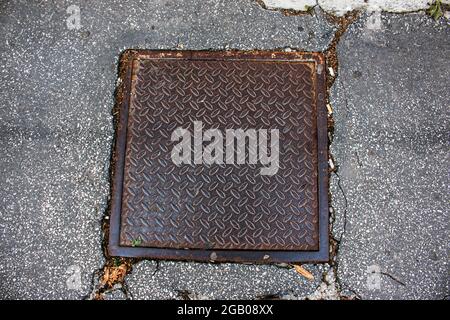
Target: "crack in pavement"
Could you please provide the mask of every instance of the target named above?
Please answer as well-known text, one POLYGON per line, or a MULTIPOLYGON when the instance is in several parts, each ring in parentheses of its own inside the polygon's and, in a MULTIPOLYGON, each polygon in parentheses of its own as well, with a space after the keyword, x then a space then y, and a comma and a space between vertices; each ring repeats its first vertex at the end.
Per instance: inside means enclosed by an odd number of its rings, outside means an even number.
POLYGON ((156 273, 160 271, 160 261, 158 260, 156 260, 156 264, 154 272, 152 273, 152 277, 154 277, 156 273))
MULTIPOLYGON (((337 178, 337 185, 342 195, 344 201, 343 218, 343 224, 342 231, 340 234, 338 239, 334 238, 332 239, 335 241, 334 250, 334 256, 331 265, 334 271, 335 280, 338 285, 338 291, 340 295, 342 291, 347 290, 355 294, 358 299, 361 299, 361 296, 354 290, 343 284, 343 282, 338 273, 339 269, 339 255, 342 243, 343 243, 344 236, 347 230, 347 222, 348 206, 348 202, 346 194, 341 184, 341 178, 337 171, 339 167, 336 165, 336 169, 333 173, 337 178)), ((336 211, 334 211, 334 215, 333 219, 335 219, 336 211)), ((333 224, 329 227, 333 228, 333 224)))
MULTIPOLYGON (((347 220, 348 202, 347 197, 341 183, 341 178, 337 170, 332 173, 337 177, 337 185, 342 194, 344 202, 343 217, 343 226, 342 231, 338 239, 334 238, 339 246, 342 243, 345 232, 346 234, 347 224, 347 220)), ((338 169, 338 165, 336 168, 338 169)))

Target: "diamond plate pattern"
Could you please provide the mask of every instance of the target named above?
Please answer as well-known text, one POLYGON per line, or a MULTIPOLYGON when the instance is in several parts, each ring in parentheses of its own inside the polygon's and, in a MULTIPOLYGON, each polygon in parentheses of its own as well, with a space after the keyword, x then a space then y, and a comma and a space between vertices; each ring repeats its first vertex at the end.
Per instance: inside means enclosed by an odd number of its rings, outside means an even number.
POLYGON ((131 246, 136 238, 143 247, 190 249, 265 250, 319 250, 317 130, 317 111, 314 61, 284 61, 225 59, 203 60, 151 58, 142 57, 134 63, 127 129, 121 215, 120 246, 131 246), (263 176, 259 174, 260 165, 174 165, 169 155, 175 143, 170 140, 172 132, 179 126, 192 130, 193 121, 202 121, 205 128, 232 129, 280 129, 280 170, 273 176, 263 176))

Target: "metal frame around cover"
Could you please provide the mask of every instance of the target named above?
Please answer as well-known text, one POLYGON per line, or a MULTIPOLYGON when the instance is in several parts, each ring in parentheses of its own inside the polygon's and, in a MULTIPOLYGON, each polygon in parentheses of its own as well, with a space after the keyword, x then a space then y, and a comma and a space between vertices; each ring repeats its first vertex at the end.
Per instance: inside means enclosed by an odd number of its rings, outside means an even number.
POLYGON ((116 105, 119 112, 115 136, 115 143, 112 161, 112 171, 108 254, 112 256, 135 257, 158 259, 225 262, 279 263, 308 262, 329 262, 329 219, 328 196, 328 147, 326 101, 326 66, 323 54, 316 52, 247 51, 171 51, 149 50, 135 50, 131 49, 125 51, 121 56, 119 67, 122 82, 116 94, 116 105), (124 174, 128 112, 133 73, 133 62, 137 59, 174 59, 197 60, 217 60, 240 59, 278 61, 315 62, 315 88, 317 117, 318 193, 319 235, 319 251, 293 251, 289 250, 277 251, 249 250, 217 250, 154 248, 144 247, 128 247, 120 246, 120 237, 122 193, 124 174))

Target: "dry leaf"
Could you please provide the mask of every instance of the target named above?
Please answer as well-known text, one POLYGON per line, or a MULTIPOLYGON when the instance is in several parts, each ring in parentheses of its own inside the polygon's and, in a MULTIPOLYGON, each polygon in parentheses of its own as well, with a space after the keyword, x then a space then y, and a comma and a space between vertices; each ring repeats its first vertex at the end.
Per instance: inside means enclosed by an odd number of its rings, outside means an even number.
POLYGON ((307 279, 311 281, 314 281, 314 276, 307 270, 300 265, 294 265, 294 269, 297 270, 295 271, 305 277, 307 279))
POLYGON ((116 283, 122 282, 127 272, 127 268, 125 264, 123 264, 117 267, 105 267, 104 269, 104 273, 101 282, 102 286, 107 285, 111 287, 116 283))

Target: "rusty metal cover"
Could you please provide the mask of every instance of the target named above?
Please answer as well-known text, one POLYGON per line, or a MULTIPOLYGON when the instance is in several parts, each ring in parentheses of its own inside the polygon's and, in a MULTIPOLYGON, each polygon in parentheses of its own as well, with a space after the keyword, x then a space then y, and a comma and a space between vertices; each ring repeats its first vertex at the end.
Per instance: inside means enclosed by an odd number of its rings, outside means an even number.
POLYGON ((109 246, 109 255, 169 259, 256 262, 316 262, 328 260, 328 209, 327 124, 325 102, 325 63, 321 53, 275 52, 244 52, 166 51, 130 50, 122 55, 120 69, 121 85, 117 94, 117 104, 119 113, 114 154, 109 246))

